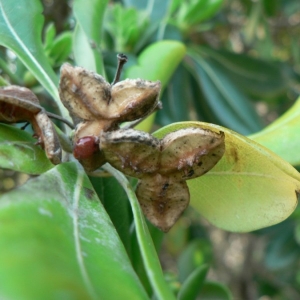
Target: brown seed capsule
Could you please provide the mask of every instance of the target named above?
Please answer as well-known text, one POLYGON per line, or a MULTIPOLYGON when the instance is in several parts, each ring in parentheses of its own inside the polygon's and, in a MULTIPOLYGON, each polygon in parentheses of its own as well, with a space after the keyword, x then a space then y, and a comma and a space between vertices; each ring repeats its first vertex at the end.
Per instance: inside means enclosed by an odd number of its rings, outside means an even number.
POLYGON ((111 86, 103 77, 95 73, 80 67, 74 67, 67 63, 62 65, 61 70, 60 85, 59 89, 61 101, 68 110, 73 118, 73 119, 86 120, 107 119, 105 115, 107 105, 111 98, 111 86))
POLYGON ((189 191, 185 181, 177 181, 170 178, 157 174, 152 176, 147 176, 142 179, 137 187, 136 194, 144 214, 151 223, 166 233, 172 227, 189 204, 189 191))
POLYGON ((118 118, 118 122, 132 121, 143 117, 153 111, 157 106, 159 102, 159 96, 161 85, 159 81, 154 82, 138 79, 126 79, 126 80, 119 82, 112 86, 111 97, 112 95, 110 114, 111 118, 118 118))
POLYGON ((29 121, 33 119, 34 115, 41 111, 42 109, 36 96, 28 89, 23 87, 15 86, 8 86, 0 89, 0 122, 13 123, 29 121))
MULTIPOLYGON (((57 134, 51 121, 48 117, 45 111, 42 111, 35 115, 35 119, 37 123, 38 128, 40 129, 39 136, 40 141, 41 139, 41 145, 43 149, 44 149, 47 156, 53 164, 57 164, 61 163, 61 159, 62 153, 60 143, 57 134)), ((36 127, 34 128, 36 133, 37 131, 36 127)))
POLYGON ((186 180, 198 177, 204 174, 214 167, 214 166, 220 159, 223 155, 225 150, 224 133, 217 133, 210 130, 198 128, 188 128, 175 131, 168 134, 161 140, 161 151, 162 151, 160 163, 160 174, 169 175, 180 180, 186 180))
POLYGON ((23 122, 30 122, 32 126, 39 143, 45 151, 46 154, 53 164, 59 164, 61 161, 61 149, 58 137, 52 123, 48 117, 44 109, 41 107, 37 98, 29 89, 17 86, 11 86, 0 89, 0 122, 10 123, 23 122))
POLYGON ((112 86, 101 76, 95 73, 80 67, 73 67, 68 64, 64 64, 61 69, 60 90, 60 96, 63 103, 69 111, 73 118, 81 120, 113 120, 119 123, 121 122, 134 120, 142 117, 155 109, 158 103, 158 98, 160 90, 160 82, 152 82, 139 79, 133 80, 128 79, 117 83, 112 86))
POLYGON ((158 172, 159 153, 159 141, 148 133, 131 129, 126 130, 122 129, 120 130, 106 132, 102 132, 100 136, 100 148, 104 154, 107 161, 116 168, 127 175, 139 178, 144 175, 150 173, 158 172))

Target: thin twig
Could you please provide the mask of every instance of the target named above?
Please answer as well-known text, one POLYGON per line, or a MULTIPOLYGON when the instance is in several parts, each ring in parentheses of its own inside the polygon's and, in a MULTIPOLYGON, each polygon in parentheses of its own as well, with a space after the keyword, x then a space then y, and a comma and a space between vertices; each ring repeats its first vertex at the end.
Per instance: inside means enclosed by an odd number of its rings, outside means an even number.
POLYGON ((119 82, 122 70, 124 65, 127 61, 127 56, 121 53, 117 55, 118 63, 118 64, 114 80, 113 81, 111 84, 112 85, 117 84, 115 83, 119 82))

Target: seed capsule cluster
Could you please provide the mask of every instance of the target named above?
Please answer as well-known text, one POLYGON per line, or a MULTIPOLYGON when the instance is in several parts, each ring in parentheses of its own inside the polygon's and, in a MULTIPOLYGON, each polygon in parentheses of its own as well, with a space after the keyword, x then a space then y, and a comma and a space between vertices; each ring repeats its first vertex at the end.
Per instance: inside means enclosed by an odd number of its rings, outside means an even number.
POLYGON ((98 168, 106 162, 103 153, 98 146, 100 133, 112 131, 118 129, 118 125, 123 122, 139 119, 152 112, 157 106, 159 102, 159 94, 161 86, 159 81, 154 82, 138 79, 135 80, 129 79, 111 85, 101 76, 95 73, 80 67, 74 67, 68 64, 64 64, 61 69, 60 89, 60 97, 62 102, 69 111, 76 125, 75 133, 73 138, 74 148, 73 155, 77 158, 87 171, 92 171, 98 168))
MULTIPOLYGON (((59 90, 61 101, 68 110, 75 125, 73 137, 73 153, 87 171, 92 172, 107 162, 125 174, 139 179, 136 194, 142 209, 148 220, 166 233, 174 224, 188 205, 190 197, 186 180, 201 176, 213 168, 223 155, 225 150, 224 133, 198 128, 191 128, 181 129, 170 133, 161 139, 157 139, 148 133, 132 129, 119 129, 119 123, 137 120, 148 115, 160 106, 159 97, 161 86, 159 81, 153 82, 140 79, 128 79, 118 82, 120 71, 119 69, 113 84, 109 84, 102 76, 80 67, 74 67, 69 64, 64 64, 61 69, 61 74, 59 90)), ((0 89, 0 121, 10 123, 25 121, 31 123, 35 133, 50 160, 55 164, 61 163, 61 150, 55 130, 45 111, 39 104, 37 97, 28 89, 15 86, 0 89)))
POLYGON ((100 148, 103 153, 106 160, 117 169, 130 176, 140 178, 136 193, 142 209, 149 221, 162 230, 167 232, 174 224, 188 205, 190 196, 186 181, 201 176, 210 170, 220 160, 223 155, 225 150, 224 133, 217 133, 199 128, 186 128, 168 134, 162 139, 157 139, 147 133, 131 129, 108 132, 102 132, 100 135, 100 148))

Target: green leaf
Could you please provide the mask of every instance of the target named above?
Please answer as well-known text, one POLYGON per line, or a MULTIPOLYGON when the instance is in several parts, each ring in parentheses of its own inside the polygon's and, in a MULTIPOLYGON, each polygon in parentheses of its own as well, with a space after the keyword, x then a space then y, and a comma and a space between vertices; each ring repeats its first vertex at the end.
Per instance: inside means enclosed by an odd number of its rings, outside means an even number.
POLYGON ((54 23, 50 23, 45 29, 44 36, 44 47, 46 51, 50 49, 54 41, 56 35, 56 31, 54 23))
POLYGON ((188 68, 200 85, 206 97, 207 104, 218 118, 221 124, 239 132, 243 134, 248 134, 259 130, 262 128, 260 119, 253 106, 248 99, 230 79, 224 71, 219 67, 217 63, 204 56, 198 49, 190 48, 188 51, 188 57, 185 61, 188 68))
MULTIPOLYGON (((125 75, 126 78, 140 78, 153 81, 160 80, 162 85, 162 89, 165 88, 172 75, 179 64, 183 58, 185 54, 186 48, 182 43, 175 41, 165 41, 167 40, 153 43, 143 51, 138 58, 138 64, 131 67, 126 70, 125 75)), ((135 128, 145 131, 150 131, 154 120, 155 115, 153 114, 135 128)))
POLYGON ((211 246, 207 240, 201 239, 193 239, 187 246, 184 250, 179 257, 178 261, 179 279, 182 283, 187 280, 188 276, 199 267, 204 265, 206 263, 210 263, 212 259, 212 251, 211 246))
POLYGON ((249 136, 249 138, 263 145, 271 150, 288 162, 293 165, 298 166, 300 165, 300 141, 299 137, 300 127, 300 98, 298 98, 297 102, 284 114, 279 118, 271 124, 261 131, 253 135, 249 136))
POLYGON ((149 1, 149 0, 144 1, 136 0, 124 0, 123 2, 126 7, 134 7, 138 10, 143 11, 145 11, 148 17, 149 16, 150 17, 152 22, 156 22, 160 21, 161 22, 162 20, 168 12, 169 6, 171 1, 167 1, 153 0, 149 1))
POLYGON ((137 239, 139 247, 143 261, 150 283, 157 298, 162 300, 167 299, 175 299, 171 291, 165 282, 160 263, 152 240, 145 220, 137 198, 133 189, 124 175, 112 167, 108 163, 102 167, 109 172, 115 177, 125 190, 127 195, 130 202, 134 220, 137 239))
POLYGON ((77 28, 74 32, 74 44, 73 46, 75 58, 77 64, 90 70, 98 73, 104 75, 104 69, 101 50, 101 40, 102 26, 104 14, 108 0, 92 0, 88 1, 82 0, 74 0, 73 7, 73 12, 76 18, 77 22, 77 28))
POLYGON ((43 9, 41 2, 38 0, 0 0, 0 44, 12 50, 43 86, 57 102, 61 112, 65 112, 67 116, 66 110, 60 101, 57 88, 58 83, 58 79, 50 65, 45 54, 41 40, 42 29, 44 20, 42 13, 43 9))
MULTIPOLYGON (((146 269, 143 261, 143 257, 139 247, 139 241, 137 235, 136 228, 134 228, 131 232, 131 240, 130 238, 131 243, 130 256, 132 263, 132 264, 144 287, 147 291, 149 295, 153 295, 153 290, 149 281, 148 275, 146 274, 150 271, 146 269)), ((153 243, 156 250, 156 255, 161 252, 160 251, 161 247, 163 239, 164 239, 165 235, 162 231, 159 230, 146 220, 147 226, 153 243)))
MULTIPOLYGON (((278 233, 272 232, 269 233, 269 239, 264 252, 264 263, 266 267, 270 270, 275 271, 286 270, 293 267, 297 262, 299 258, 299 247, 295 239, 295 224, 289 220, 277 226, 278 233), (284 234, 281 233, 284 232, 284 234)), ((277 230, 275 226, 274 231, 277 230)))
POLYGON ((200 300, 232 300, 233 298, 228 288, 225 286, 219 283, 209 281, 211 282, 205 282, 198 296, 200 300))
POLYGON ((166 125, 175 122, 185 121, 190 118, 189 103, 191 92, 191 86, 188 74, 181 64, 175 71, 161 98, 163 109, 157 112, 156 121, 162 125, 166 125))
POLYGON ((46 156, 44 151, 42 150, 40 146, 35 145, 37 140, 32 137, 29 133, 25 131, 9 125, 4 124, 0 124, 0 167, 10 169, 15 171, 22 172, 30 174, 40 174, 52 168, 53 166, 46 156))
POLYGON ((192 300, 196 299, 202 286, 209 268, 207 265, 202 265, 195 269, 185 281, 182 285, 179 291, 178 295, 178 299, 181 300, 192 300))
POLYGON ((59 66, 65 62, 68 58, 68 57, 71 53, 72 49, 72 44, 73 40, 72 38, 72 34, 70 31, 66 31, 58 35, 54 41, 51 45, 51 50, 50 48, 49 54, 50 58, 54 61, 55 65, 55 66, 59 66))
POLYGON ((169 41, 165 40, 154 43, 149 46, 139 55, 138 60, 138 64, 127 69, 125 73, 125 78, 142 78, 142 79, 155 81, 156 80, 160 80, 163 88, 164 88, 175 70, 183 58, 185 54, 186 50, 185 45, 181 43, 176 41, 169 41))
POLYGON ((23 186, 1 197, 0 203, 0 292, 1 298, 12 299, 149 299, 132 268, 125 250, 118 236, 84 172, 73 163, 66 163, 58 166, 37 178, 31 180, 23 186))
POLYGON ((187 13, 184 15, 183 22, 187 24, 189 24, 185 26, 189 26, 194 25, 213 17, 218 11, 223 3, 225 1, 221 0, 198 0, 191 5, 191 4, 189 5, 187 13))
POLYGON ((132 52, 136 47, 136 45, 140 43, 139 40, 144 38, 146 33, 149 26, 149 18, 144 11, 139 11, 133 7, 125 8, 122 4, 117 3, 109 7, 105 16, 105 29, 108 34, 113 38, 114 50, 115 52, 124 53, 132 52))
POLYGON ((201 46, 200 51, 213 60, 218 63, 219 67, 224 68, 226 73, 233 81, 238 86, 251 95, 261 98, 264 97, 273 97, 284 92, 288 86, 288 81, 280 65, 273 62, 252 57, 248 55, 235 53, 223 50, 219 50, 217 51, 213 49, 201 46))
POLYGON ((223 157, 212 170, 203 176, 187 181, 190 190, 191 200, 191 205, 203 216, 216 226, 229 231, 244 232, 250 231, 276 224, 287 218, 293 211, 297 204, 297 195, 300 190, 300 175, 293 167, 268 149, 241 135, 223 127, 211 124, 198 122, 184 122, 172 124, 157 131, 154 135, 161 138, 168 133, 182 128, 193 127, 198 127, 211 130, 217 132, 221 131, 225 133, 225 146, 226 150, 223 157))
POLYGON ((123 243, 130 257, 130 228, 132 221, 132 217, 128 200, 126 193, 113 176, 109 177, 94 177, 90 178, 95 190, 102 202, 106 211, 109 215, 123 243))

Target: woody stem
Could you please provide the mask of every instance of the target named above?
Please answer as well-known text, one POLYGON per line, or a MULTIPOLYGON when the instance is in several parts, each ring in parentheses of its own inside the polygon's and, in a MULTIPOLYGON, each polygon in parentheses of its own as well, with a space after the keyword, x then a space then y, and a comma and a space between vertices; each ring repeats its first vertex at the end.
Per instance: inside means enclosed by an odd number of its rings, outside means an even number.
POLYGON ((75 128, 73 124, 71 122, 64 118, 58 115, 48 112, 45 113, 49 116, 47 117, 49 117, 60 121, 64 123, 70 127, 72 129, 74 129, 75 128))
POLYGON ((127 61, 127 56, 123 54, 118 54, 117 57, 118 60, 118 64, 114 80, 113 81, 111 84, 112 85, 117 84, 115 83, 119 82, 120 76, 124 65, 127 61))

